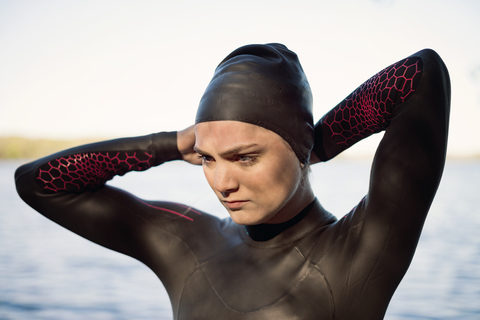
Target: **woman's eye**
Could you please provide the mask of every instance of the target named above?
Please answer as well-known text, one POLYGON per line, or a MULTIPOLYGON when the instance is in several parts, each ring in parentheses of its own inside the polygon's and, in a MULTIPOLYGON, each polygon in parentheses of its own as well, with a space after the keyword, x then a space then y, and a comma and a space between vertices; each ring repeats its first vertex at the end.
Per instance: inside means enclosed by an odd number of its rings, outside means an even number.
POLYGON ((213 157, 206 155, 199 155, 199 158, 205 163, 207 163, 213 161, 213 157))
POLYGON ((203 159, 205 162, 209 162, 213 161, 213 157, 205 155, 204 154, 203 159))
POLYGON ((238 155, 237 157, 237 161, 241 162, 243 164, 251 164, 256 161, 256 157, 251 155, 238 155))

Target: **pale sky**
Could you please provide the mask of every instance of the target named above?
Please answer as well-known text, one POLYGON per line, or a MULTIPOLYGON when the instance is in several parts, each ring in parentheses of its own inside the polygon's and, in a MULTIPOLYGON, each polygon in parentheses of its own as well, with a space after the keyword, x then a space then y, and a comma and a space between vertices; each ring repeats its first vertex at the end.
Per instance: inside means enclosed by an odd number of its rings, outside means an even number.
MULTIPOLYGON (((235 48, 250 43, 281 42, 298 54, 313 91, 316 120, 372 75, 390 64, 424 48, 432 48, 441 55, 449 69, 452 83, 452 106, 449 149, 449 155, 480 154, 480 1, 470 0, 433 1, 427 0, 352 0, 338 1, 298 0, 253 0, 231 1, 226 0, 124 1, 81 1, 1 0, 0 5, 0 136, 17 136, 61 139, 68 138, 136 136, 166 130, 179 130, 193 123, 198 102, 218 63, 235 48)), ((359 153, 372 149, 375 141, 363 144, 354 149, 359 153)))

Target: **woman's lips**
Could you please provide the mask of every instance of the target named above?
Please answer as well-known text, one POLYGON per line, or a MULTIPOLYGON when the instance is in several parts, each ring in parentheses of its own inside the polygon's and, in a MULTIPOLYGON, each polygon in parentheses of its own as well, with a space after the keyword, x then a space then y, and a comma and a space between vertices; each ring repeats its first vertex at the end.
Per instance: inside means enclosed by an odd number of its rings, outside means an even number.
POLYGON ((233 210, 236 209, 240 209, 249 201, 245 200, 242 200, 238 201, 223 201, 228 208, 233 210))

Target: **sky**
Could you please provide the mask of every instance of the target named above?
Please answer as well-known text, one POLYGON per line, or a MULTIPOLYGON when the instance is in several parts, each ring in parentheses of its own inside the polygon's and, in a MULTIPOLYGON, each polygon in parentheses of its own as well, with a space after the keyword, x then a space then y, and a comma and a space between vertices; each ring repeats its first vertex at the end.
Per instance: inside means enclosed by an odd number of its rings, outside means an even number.
MULTIPOLYGON (((67 139, 100 137, 107 138, 144 135, 154 132, 179 130, 193 124, 198 103, 219 62, 234 49, 245 44, 277 42, 284 44, 297 53, 309 80, 314 96, 314 118, 318 119, 368 78, 390 64, 424 48, 432 48, 440 54, 449 69, 452 85, 452 106, 448 155, 456 157, 480 155, 480 9, 480 2, 473 0, 355 0, 333 1, 305 0, 250 0, 234 1, 224 0, 90 1, 0 0, 0 136, 18 136, 32 138, 67 139)), ((372 152, 380 136, 356 145, 351 151, 358 154, 372 152)))

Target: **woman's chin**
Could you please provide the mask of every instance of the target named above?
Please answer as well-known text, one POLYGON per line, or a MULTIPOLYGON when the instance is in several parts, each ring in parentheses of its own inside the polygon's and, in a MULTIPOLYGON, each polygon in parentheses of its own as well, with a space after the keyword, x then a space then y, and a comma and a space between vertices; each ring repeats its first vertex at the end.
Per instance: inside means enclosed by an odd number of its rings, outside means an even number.
POLYGON ((227 209, 228 212, 233 221, 237 224, 242 225, 256 225, 264 223, 269 220, 271 219, 271 217, 267 215, 253 213, 247 212, 243 210, 235 211, 229 210, 227 209))

